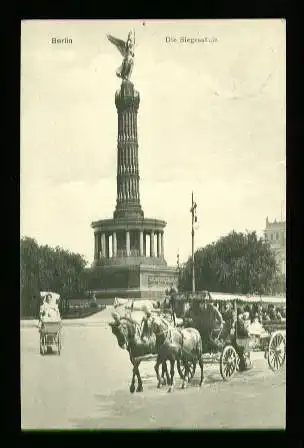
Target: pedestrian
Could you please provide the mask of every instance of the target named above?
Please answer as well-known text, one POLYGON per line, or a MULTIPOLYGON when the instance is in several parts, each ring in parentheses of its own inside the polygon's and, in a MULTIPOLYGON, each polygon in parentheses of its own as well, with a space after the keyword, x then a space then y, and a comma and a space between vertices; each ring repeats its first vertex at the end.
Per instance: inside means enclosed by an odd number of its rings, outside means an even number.
POLYGON ((175 290, 172 285, 171 288, 169 292, 170 297, 170 301, 169 302, 171 307, 172 313, 172 315, 174 326, 176 326, 176 318, 175 320, 176 314, 175 316, 176 308, 176 290, 175 290))

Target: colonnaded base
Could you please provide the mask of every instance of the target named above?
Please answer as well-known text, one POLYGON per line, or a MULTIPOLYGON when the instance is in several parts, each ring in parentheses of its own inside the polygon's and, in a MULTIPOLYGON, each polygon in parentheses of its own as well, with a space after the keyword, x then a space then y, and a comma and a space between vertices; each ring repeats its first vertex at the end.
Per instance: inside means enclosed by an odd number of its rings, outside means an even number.
POLYGON ((98 302, 108 304, 113 303, 114 297, 121 298, 147 299, 154 300, 163 300, 165 296, 165 291, 171 287, 177 288, 178 282, 178 273, 176 268, 168 267, 140 265, 134 266, 127 265, 125 266, 97 266, 92 268, 92 272, 94 276, 95 284, 94 292, 98 302), (100 288, 98 285, 99 281, 100 279, 100 288))

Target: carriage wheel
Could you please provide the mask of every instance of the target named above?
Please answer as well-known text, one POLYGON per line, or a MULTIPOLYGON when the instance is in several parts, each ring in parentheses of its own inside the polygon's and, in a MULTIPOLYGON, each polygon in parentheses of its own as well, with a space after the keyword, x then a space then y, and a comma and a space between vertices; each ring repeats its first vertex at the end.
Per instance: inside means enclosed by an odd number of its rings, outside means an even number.
POLYGON ((59 333, 57 337, 57 352, 59 356, 61 354, 62 344, 61 333, 59 333))
POLYGON ((286 340, 284 335, 279 331, 277 331, 272 334, 269 342, 268 351, 268 356, 267 358, 270 369, 275 373, 279 372, 284 367, 286 356, 286 340))
POLYGON ((190 381, 194 376, 196 369, 196 362, 182 360, 181 358, 181 360, 177 360, 177 369, 181 379, 184 380, 186 379, 186 375, 188 377, 188 381, 190 381))
POLYGON ((220 357, 220 373, 224 381, 228 381, 231 379, 235 372, 237 368, 237 360, 238 356, 236 351, 233 346, 229 345, 225 347, 224 347, 220 357))
POLYGON ((46 352, 47 349, 46 344, 46 340, 45 335, 40 335, 40 354, 44 356, 46 352))

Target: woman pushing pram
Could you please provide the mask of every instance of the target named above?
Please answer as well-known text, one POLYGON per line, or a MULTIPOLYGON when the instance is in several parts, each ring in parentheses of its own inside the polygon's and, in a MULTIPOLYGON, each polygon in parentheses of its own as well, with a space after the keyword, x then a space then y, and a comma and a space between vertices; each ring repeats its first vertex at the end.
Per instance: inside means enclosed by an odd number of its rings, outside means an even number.
POLYGON ((46 293, 44 296, 41 292, 41 296, 44 297, 42 305, 41 304, 40 309, 38 327, 40 331, 41 327, 41 326, 43 322, 52 322, 61 321, 61 318, 57 301, 59 300, 59 296, 58 294, 50 293, 46 293))

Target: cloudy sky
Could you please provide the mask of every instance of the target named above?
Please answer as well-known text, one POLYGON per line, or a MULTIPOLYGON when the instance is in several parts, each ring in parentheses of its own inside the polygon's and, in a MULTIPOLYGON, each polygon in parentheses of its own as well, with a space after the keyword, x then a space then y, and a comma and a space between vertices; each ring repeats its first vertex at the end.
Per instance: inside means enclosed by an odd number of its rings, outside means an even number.
POLYGON ((191 193, 193 189, 198 206, 198 224, 195 247, 206 245, 234 229, 238 231, 255 230, 262 232, 266 219, 280 219, 282 202, 285 198, 285 22, 280 20, 139 21, 24 21, 22 25, 21 48, 21 235, 34 237, 42 244, 57 245, 84 254, 90 263, 93 257, 93 231, 90 226, 91 221, 112 216, 116 200, 116 159, 117 115, 113 96, 121 83, 114 73, 121 62, 119 51, 106 39, 106 32, 124 40, 132 27, 136 33, 136 58, 132 79, 141 96, 138 123, 141 202, 146 216, 164 219, 167 223, 165 238, 165 255, 169 264, 175 264, 178 249, 183 262, 191 252, 191 193), (181 43, 180 37, 208 38, 211 42, 181 43), (72 38, 72 44, 51 44, 52 38, 72 38))

